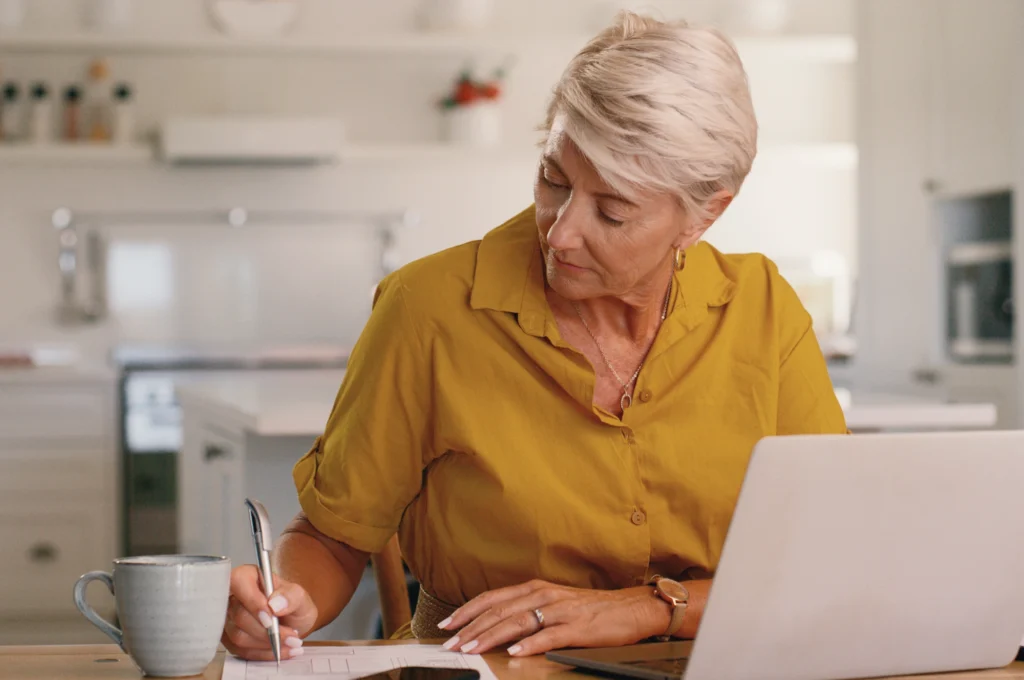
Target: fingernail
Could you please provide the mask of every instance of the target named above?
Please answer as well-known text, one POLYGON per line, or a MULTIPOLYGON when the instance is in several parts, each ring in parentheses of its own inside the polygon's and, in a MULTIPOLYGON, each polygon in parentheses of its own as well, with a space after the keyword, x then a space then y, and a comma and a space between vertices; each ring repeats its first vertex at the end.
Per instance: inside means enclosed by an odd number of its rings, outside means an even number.
POLYGON ((279 613, 286 608, 288 604, 286 599, 282 595, 273 596, 269 602, 270 607, 275 613, 279 613))
POLYGON ((289 651, 289 658, 300 656, 304 654, 304 648, 290 648, 289 651))
POLYGON ((448 617, 439 623, 438 626, 439 629, 445 629, 450 625, 452 621, 452 617, 448 617))
POLYGON ((303 642, 300 638, 296 637, 289 637, 284 640, 284 643, 289 647, 296 649, 303 647, 303 642))
POLYGON ((258 618, 261 624, 265 628, 270 628, 272 625, 272 618, 268 613, 264 611, 260 611, 258 614, 258 618))
POLYGON ((517 644, 509 648, 508 651, 509 655, 515 656, 522 652, 523 649, 521 645, 517 644))
POLYGON ((470 653, 479 646, 479 641, 475 640, 468 643, 461 648, 462 653, 470 653))
POLYGON ((456 647, 461 639, 457 635, 447 641, 442 645, 443 649, 450 650, 456 647))

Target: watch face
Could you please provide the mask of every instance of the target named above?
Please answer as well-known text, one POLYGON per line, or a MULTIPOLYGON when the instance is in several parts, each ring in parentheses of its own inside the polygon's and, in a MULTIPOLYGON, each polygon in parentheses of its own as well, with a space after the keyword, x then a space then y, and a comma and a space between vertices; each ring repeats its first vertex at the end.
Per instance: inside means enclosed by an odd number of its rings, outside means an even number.
POLYGON ((666 579, 662 579, 658 581, 657 586, 663 594, 671 598, 683 602, 688 601, 688 591, 680 583, 666 579))

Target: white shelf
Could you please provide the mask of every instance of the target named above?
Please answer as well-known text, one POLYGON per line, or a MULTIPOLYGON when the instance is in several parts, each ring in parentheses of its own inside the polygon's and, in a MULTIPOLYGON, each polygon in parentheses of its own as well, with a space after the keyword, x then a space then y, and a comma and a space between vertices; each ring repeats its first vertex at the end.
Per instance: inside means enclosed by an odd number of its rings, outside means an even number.
POLYGON ((856 39, 852 35, 836 34, 814 35, 741 36, 734 39, 743 60, 771 58, 843 64, 851 64, 856 62, 858 57, 858 47, 856 39))
MULTIPOLYGON (((593 36, 573 33, 543 35, 453 34, 408 33, 267 38, 254 39, 230 37, 217 34, 198 35, 178 34, 173 35, 30 31, 0 33, 0 52, 39 52, 182 53, 198 55, 214 53, 247 53, 289 55, 333 55, 379 53, 430 55, 477 53, 484 54, 503 54, 549 48, 573 51, 583 46, 593 36)), ((736 38, 737 47, 746 59, 771 57, 844 63, 851 63, 857 59, 857 43, 850 35, 780 35, 736 38)))
POLYGON ((1013 258, 1012 244, 1008 241, 993 241, 989 242, 963 243, 954 245, 949 248, 947 255, 947 261, 950 265, 959 266, 969 266, 1009 260, 1013 258))
POLYGON ((409 144, 354 144, 343 148, 340 155, 340 162, 357 161, 429 161, 452 160, 490 159, 496 158, 538 160, 540 156, 540 150, 528 146, 510 147, 480 148, 441 143, 411 143, 409 144))
MULTIPOLYGON (((340 163, 353 162, 442 161, 482 160, 495 159, 532 161, 539 158, 540 150, 529 145, 482 148, 441 143, 420 143, 378 144, 350 144, 343 147, 339 156, 340 163)), ((118 146, 86 143, 60 143, 44 145, 0 143, 0 164, 30 162, 48 163, 81 162, 144 163, 157 161, 154 151, 149 145, 118 146)), ((856 167, 858 153, 854 144, 810 144, 806 145, 767 145, 759 151, 759 157, 768 160, 783 160, 839 168, 856 167)))
POLYGON ((836 142, 832 143, 780 144, 765 143, 758 150, 758 158, 770 162, 779 161, 837 169, 856 169, 859 162, 859 153, 857 145, 853 143, 836 142))
MULTIPOLYGON (((425 33, 349 35, 312 37, 250 38, 229 37, 216 34, 200 35, 160 35, 76 33, 26 32, 0 35, 0 51, 55 52, 101 51, 109 53, 188 53, 202 55, 213 53, 251 53, 285 55, 332 55, 376 53, 414 54, 500 53, 521 50, 535 41, 563 40, 565 36, 546 38, 504 37, 489 35, 434 35, 425 33)), ((583 46, 584 36, 579 43, 570 43, 571 47, 583 46)))
POLYGON ((143 163, 152 161, 154 157, 153 150, 147 145, 122 146, 92 143, 58 143, 42 145, 24 144, 0 144, 0 165, 11 163, 74 163, 78 162, 95 163, 143 163))

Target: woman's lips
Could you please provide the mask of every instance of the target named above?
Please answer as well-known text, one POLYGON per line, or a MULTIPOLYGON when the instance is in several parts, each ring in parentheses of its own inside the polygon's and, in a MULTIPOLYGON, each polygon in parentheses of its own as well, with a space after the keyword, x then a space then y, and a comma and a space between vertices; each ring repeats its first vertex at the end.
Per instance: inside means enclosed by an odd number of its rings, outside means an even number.
POLYGON ((556 265, 561 268, 565 269, 569 271, 584 271, 586 268, 573 264, 564 261, 560 259, 556 255, 553 259, 556 265))

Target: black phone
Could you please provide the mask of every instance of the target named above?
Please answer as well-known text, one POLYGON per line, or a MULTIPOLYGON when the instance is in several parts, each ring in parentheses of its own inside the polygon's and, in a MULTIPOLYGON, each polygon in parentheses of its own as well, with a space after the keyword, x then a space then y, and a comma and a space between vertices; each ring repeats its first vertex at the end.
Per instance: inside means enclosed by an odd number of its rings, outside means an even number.
POLYGON ((479 680, 480 676, 478 670, 464 669, 410 666, 401 669, 365 676, 360 680, 479 680))

